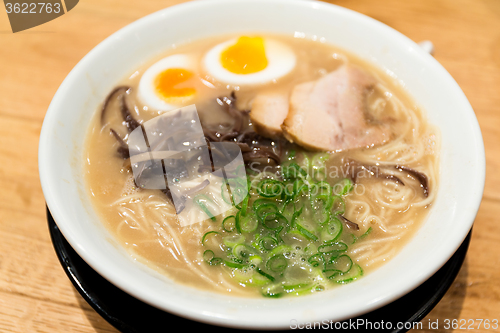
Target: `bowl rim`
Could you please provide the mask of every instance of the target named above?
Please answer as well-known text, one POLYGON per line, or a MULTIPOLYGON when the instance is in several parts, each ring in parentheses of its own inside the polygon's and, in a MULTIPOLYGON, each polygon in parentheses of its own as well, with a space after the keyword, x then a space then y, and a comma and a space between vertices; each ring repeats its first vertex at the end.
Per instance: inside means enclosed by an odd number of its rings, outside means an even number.
MULTIPOLYGON (((71 82, 79 76, 81 71, 111 44, 129 34, 138 28, 162 17, 181 14, 205 6, 222 6, 235 3, 231 0, 204 0, 184 3, 166 8, 148 15, 126 26, 114 33, 96 46, 73 68, 60 86, 50 104, 42 126, 39 144, 39 171, 42 188, 48 207, 62 233, 75 250, 89 265, 122 290, 150 304, 175 314, 196 320, 224 326, 236 326, 242 328, 284 328, 284 321, 267 321, 260 323, 255 321, 237 322, 232 318, 217 315, 213 313, 203 314, 185 307, 177 308, 172 305, 158 304, 157 300, 141 293, 137 288, 126 281, 120 280, 96 258, 91 255, 68 224, 70 216, 64 213, 64 203, 57 199, 58 195, 49 175, 52 163, 47 157, 51 140, 50 136, 57 122, 58 106, 64 99, 65 94, 71 90, 71 82)), ((485 161, 484 146, 480 129, 473 110, 459 86, 445 69, 432 57, 418 48, 416 44, 405 36, 382 23, 362 14, 340 6, 313 1, 265 0, 241 0, 236 3, 258 6, 272 3, 317 10, 325 10, 336 11, 347 17, 362 20, 377 27, 400 42, 414 48, 416 53, 457 92, 457 97, 463 100, 465 108, 469 109, 469 119, 478 158, 475 162, 478 172, 475 176, 474 193, 483 193, 485 176, 485 161)), ((378 299, 350 314, 354 316, 374 309, 384 305, 410 291, 422 283, 439 269, 445 261, 439 265, 435 263, 427 272, 423 273, 415 279, 414 285, 401 289, 384 298, 378 299)), ((462 219, 471 223, 462 225, 463 235, 462 239, 456 239, 456 248, 449 248, 448 260, 463 241, 471 228, 483 196, 478 194, 477 197, 471 199, 470 209, 463 214, 462 219)))

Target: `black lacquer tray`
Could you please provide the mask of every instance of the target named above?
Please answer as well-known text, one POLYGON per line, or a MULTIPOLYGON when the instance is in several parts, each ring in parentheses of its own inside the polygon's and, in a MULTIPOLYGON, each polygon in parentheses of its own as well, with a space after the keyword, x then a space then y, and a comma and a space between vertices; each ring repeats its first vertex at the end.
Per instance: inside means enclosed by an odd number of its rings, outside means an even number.
MULTIPOLYGON (((52 240, 55 250, 64 270, 77 290, 88 303, 108 322, 122 332, 167 332, 175 328, 208 332, 209 329, 215 329, 219 332, 228 332, 236 330, 222 327, 216 327, 187 319, 165 312, 136 299, 113 285, 91 268, 73 249, 65 239, 59 230, 48 209, 47 210, 47 217, 52 240)), ((395 327, 400 323, 413 323, 422 320, 435 306, 441 299, 452 284, 462 265, 467 252, 471 236, 471 231, 468 236, 453 256, 441 269, 425 282, 407 295, 381 308, 345 322, 342 326, 340 322, 335 327, 353 328, 349 324, 358 319, 362 319, 375 325, 383 320, 385 329, 377 329, 377 331, 396 332, 405 332, 409 329, 395 327), (388 322, 392 322, 392 328, 388 329, 388 322)))

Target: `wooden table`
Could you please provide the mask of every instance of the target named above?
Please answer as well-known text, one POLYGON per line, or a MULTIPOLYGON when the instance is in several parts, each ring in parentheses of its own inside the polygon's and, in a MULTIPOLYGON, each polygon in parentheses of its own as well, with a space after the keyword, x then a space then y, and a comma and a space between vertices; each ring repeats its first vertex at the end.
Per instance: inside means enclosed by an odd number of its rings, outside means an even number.
MULTIPOLYGON (((103 39, 124 26, 150 13, 183 1, 169 0, 134 1, 130 0, 82 0, 73 10, 57 19, 24 32, 12 34, 4 9, 0 11, 0 332, 112 332, 116 331, 89 306, 75 290, 59 264, 50 240, 45 213, 45 205, 39 181, 37 159, 38 139, 45 112, 54 94, 64 78, 80 59, 103 39)), ((448 331, 441 325, 439 330, 426 330, 428 321, 441 320, 500 319, 500 181, 500 111, 500 0, 424 0, 412 1, 390 0, 338 0, 333 2, 368 15, 396 29, 415 41, 431 39, 435 46, 435 57, 454 77, 469 99, 476 113, 483 133, 487 160, 487 180, 482 204, 476 219, 469 251, 465 262, 455 282, 439 304, 423 321, 425 331, 448 331)), ((480 332, 500 331, 481 328, 480 332)))

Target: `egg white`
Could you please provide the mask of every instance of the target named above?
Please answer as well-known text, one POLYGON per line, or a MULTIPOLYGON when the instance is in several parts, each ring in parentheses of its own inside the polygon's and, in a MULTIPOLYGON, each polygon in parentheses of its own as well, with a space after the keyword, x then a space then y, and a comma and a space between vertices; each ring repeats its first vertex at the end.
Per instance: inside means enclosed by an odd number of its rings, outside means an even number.
POLYGON ((162 71, 172 68, 179 68, 187 70, 196 74, 198 70, 197 59, 191 55, 181 54, 176 54, 162 59, 152 65, 145 71, 140 80, 138 88, 138 99, 145 105, 159 111, 169 111, 183 106, 183 104, 174 104, 168 103, 164 100, 156 93, 155 79, 162 71))
POLYGON ((203 59, 203 68, 210 78, 214 79, 219 82, 232 85, 245 86, 260 85, 269 83, 286 75, 292 71, 296 64, 296 58, 295 54, 291 48, 284 44, 274 40, 264 38, 264 48, 268 64, 266 68, 258 72, 249 74, 236 74, 229 71, 223 67, 220 61, 222 52, 237 42, 236 38, 217 45, 207 52, 203 59))

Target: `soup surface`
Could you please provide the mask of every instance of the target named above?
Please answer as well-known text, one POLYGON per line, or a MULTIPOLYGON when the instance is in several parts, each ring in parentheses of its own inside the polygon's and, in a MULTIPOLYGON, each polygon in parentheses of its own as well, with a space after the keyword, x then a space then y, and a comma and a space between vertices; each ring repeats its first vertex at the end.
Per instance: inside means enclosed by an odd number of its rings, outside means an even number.
POLYGON ((385 73, 353 55, 319 40, 270 35, 266 36, 224 36, 177 46, 159 57, 138 67, 113 90, 93 118, 84 152, 87 186, 95 208, 108 230, 135 260, 144 263, 174 280, 195 287, 249 297, 262 295, 272 297, 309 294, 357 280, 393 257, 418 229, 433 202, 438 180, 439 137, 437 129, 429 124, 422 112, 403 89, 385 73), (167 123, 174 124, 175 109, 195 104, 198 116, 212 156, 216 155, 218 142, 232 143, 240 149, 245 172, 234 177, 214 175, 215 165, 195 153, 189 162, 163 158, 163 171, 172 170, 170 187, 150 188, 144 185, 144 160, 133 161, 132 136, 133 130, 145 130, 145 124, 153 118, 167 116, 167 123), (176 191, 172 182, 182 181, 185 176, 192 182, 176 191))

